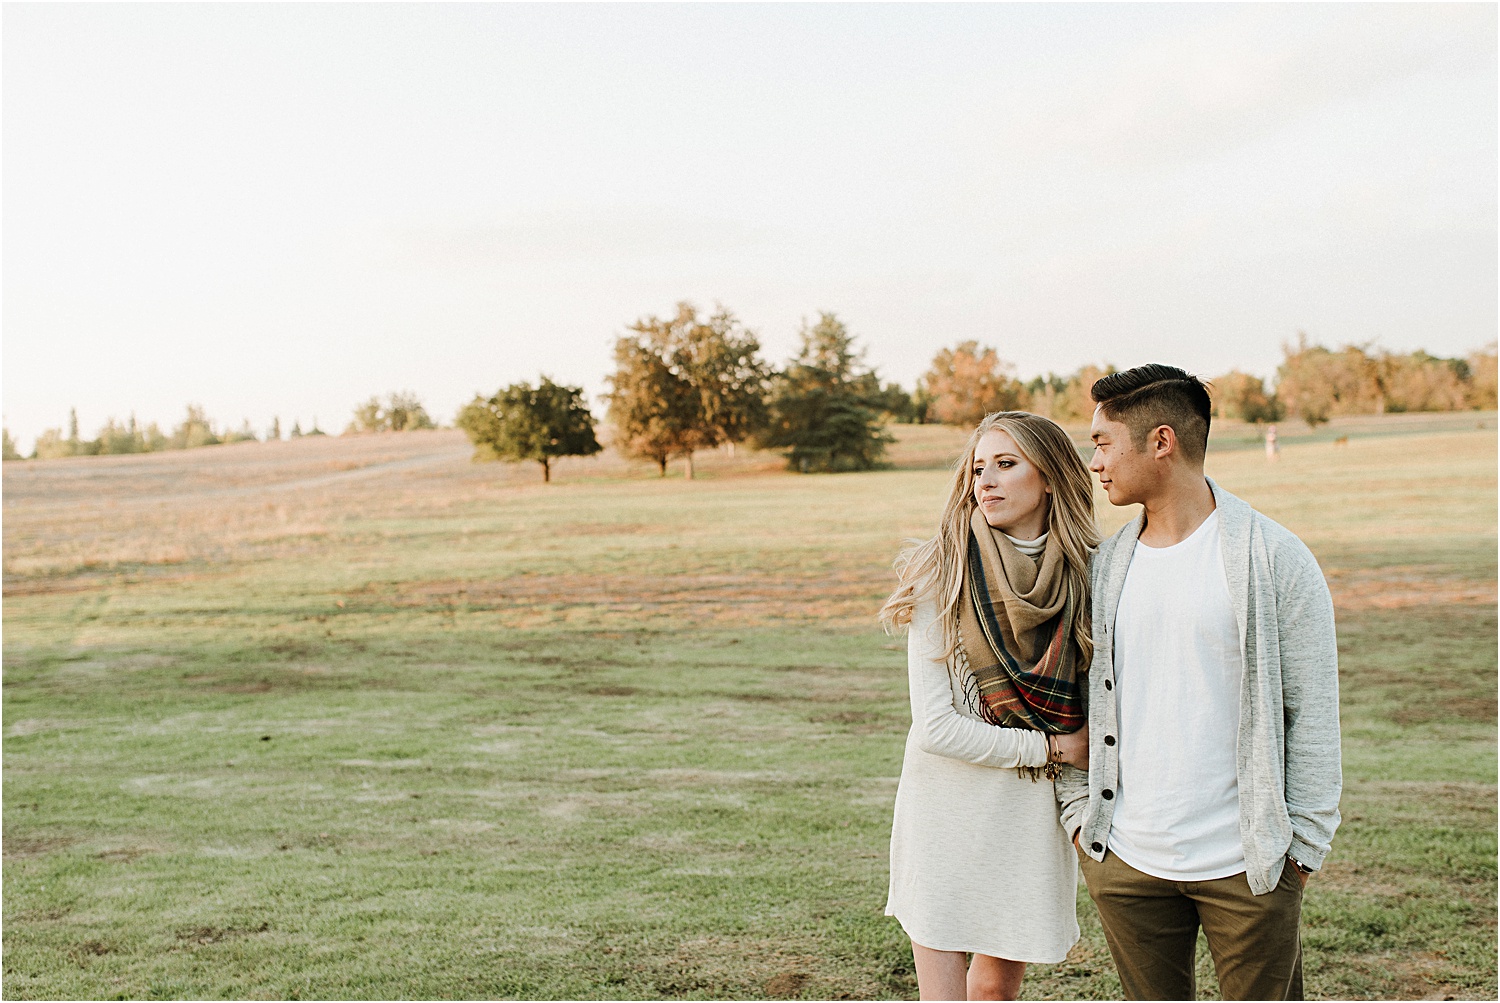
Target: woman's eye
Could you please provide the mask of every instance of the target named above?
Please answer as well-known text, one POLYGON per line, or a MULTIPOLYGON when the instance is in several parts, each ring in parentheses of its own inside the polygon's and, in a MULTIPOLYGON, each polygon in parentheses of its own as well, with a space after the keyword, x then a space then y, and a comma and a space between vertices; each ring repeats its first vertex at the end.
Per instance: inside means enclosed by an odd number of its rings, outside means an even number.
POLYGON ((983 472, 983 468, 976 466, 973 471, 973 476, 977 477, 981 476, 983 472))
POLYGON ((1006 460, 1007 461, 1000 461, 998 465, 1003 469, 1007 469, 1014 466, 1014 462, 1006 460))

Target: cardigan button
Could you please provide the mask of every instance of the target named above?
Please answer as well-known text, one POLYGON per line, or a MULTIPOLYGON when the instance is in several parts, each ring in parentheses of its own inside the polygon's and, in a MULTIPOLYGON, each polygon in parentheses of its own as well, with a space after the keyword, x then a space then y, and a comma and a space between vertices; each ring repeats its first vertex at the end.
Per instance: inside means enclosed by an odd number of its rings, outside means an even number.
POLYGON ((1104 849, 1101 843, 1096 841, 1091 843, 1091 850, 1096 853, 1100 852, 1104 849))
POLYGON ((1110 789, 1106 789, 1101 792, 1101 796, 1106 800, 1112 800, 1114 796, 1114 792, 1110 789))
POLYGON ((1112 682, 1110 679, 1106 678, 1104 682, 1104 685, 1107 690, 1112 690, 1112 682))
POLYGON ((1104 739, 1104 744, 1107 746, 1113 746, 1116 744, 1116 740, 1114 736, 1110 735, 1106 735, 1104 739))

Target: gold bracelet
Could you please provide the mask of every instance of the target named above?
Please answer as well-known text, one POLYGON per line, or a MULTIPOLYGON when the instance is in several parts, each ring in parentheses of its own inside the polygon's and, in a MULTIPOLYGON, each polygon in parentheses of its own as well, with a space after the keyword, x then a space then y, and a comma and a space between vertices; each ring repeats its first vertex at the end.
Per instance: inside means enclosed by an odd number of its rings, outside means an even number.
POLYGON ((1048 752, 1048 761, 1041 772, 1046 779, 1055 781, 1060 777, 1062 763, 1061 751, 1056 742, 1057 735, 1048 732, 1046 737, 1048 752))

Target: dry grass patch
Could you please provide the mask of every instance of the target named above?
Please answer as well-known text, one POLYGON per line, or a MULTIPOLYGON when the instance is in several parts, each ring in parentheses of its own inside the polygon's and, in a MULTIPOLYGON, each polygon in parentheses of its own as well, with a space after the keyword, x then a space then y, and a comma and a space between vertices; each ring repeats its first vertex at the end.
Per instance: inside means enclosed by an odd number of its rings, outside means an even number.
POLYGON ((1448 567, 1428 565, 1400 565, 1380 568, 1328 568, 1325 572, 1337 608, 1348 610, 1380 609, 1395 610, 1436 605, 1464 604, 1494 606, 1497 601, 1496 581, 1492 578, 1476 580, 1468 574, 1458 573, 1448 567))

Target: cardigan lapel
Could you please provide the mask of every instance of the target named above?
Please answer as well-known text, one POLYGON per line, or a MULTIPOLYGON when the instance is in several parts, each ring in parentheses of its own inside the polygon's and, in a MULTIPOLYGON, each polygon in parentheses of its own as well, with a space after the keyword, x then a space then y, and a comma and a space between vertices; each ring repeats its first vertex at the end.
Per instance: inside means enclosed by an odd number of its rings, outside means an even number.
POLYGON ((1247 503, 1219 487, 1210 477, 1206 479, 1212 491, 1220 517, 1221 553, 1224 563, 1228 589, 1235 613, 1242 654, 1246 649, 1248 626, 1250 559, 1253 511, 1247 503))
POLYGON ((1096 596, 1096 602, 1102 595, 1101 620, 1109 634, 1113 634, 1118 603, 1139 536, 1144 526, 1145 514, 1143 508, 1140 514, 1118 532, 1105 569, 1104 579, 1101 583, 1100 596, 1096 596))

